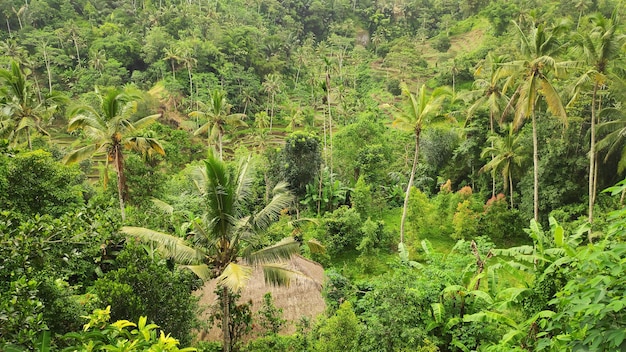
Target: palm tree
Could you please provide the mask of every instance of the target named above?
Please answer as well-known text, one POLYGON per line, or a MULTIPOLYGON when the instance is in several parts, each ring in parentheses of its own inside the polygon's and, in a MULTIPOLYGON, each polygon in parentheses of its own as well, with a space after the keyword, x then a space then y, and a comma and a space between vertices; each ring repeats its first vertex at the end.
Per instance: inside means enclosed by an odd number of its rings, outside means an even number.
MULTIPOLYGON (((506 62, 506 56, 494 55, 491 51, 487 56, 485 63, 480 65, 476 71, 478 77, 482 77, 475 80, 473 85, 475 89, 467 92, 460 94, 460 98, 472 100, 473 104, 467 109, 467 116, 468 120, 475 114, 478 109, 487 108, 489 112, 489 121, 491 134, 495 134, 494 123, 496 116, 501 116, 510 99, 503 93, 501 84, 502 78, 499 73, 500 68, 500 64, 506 62)), ((495 178, 492 178, 492 196, 495 196, 495 178)))
POLYGON ((50 118, 56 109, 58 104, 66 103, 67 99, 61 94, 52 92, 40 100, 38 95, 34 92, 27 80, 28 70, 25 73, 16 62, 12 61, 9 70, 0 69, 0 80, 5 84, 0 91, 0 116, 6 119, 3 129, 5 133, 9 135, 9 140, 18 141, 21 135, 25 134, 29 149, 32 149, 31 134, 33 130, 48 135, 42 124, 50 118))
POLYGON ((224 351, 231 351, 231 337, 228 329, 230 313, 229 291, 238 290, 245 285, 251 274, 253 266, 262 266, 266 283, 277 284, 287 284, 296 272, 289 270, 283 262, 299 251, 299 243, 292 238, 288 237, 272 246, 261 248, 262 233, 278 218, 280 211, 291 204, 294 198, 283 181, 275 187, 271 201, 261 210, 252 214, 245 213, 246 202, 250 200, 253 172, 249 158, 243 161, 236 170, 229 169, 225 162, 210 153, 203 166, 197 168, 193 175, 193 181, 202 197, 205 207, 203 216, 193 222, 193 230, 185 239, 145 228, 131 227, 123 227, 122 231, 148 241, 154 241, 160 244, 163 251, 184 267, 190 269, 204 281, 217 278, 224 297, 222 327, 224 351))
POLYGON ((173 47, 167 48, 164 51, 164 56, 163 60, 168 61, 169 61, 171 66, 172 70, 173 79, 176 79, 175 75, 176 69, 176 64, 182 61, 182 54, 179 46, 173 46, 173 47))
POLYGON ((576 82, 574 98, 572 100, 576 99, 583 88, 591 86, 590 148, 589 155, 589 169, 588 192, 589 199, 588 208, 588 223, 593 224, 593 207, 595 202, 596 192, 597 165, 596 134, 597 112, 601 110, 601 101, 598 97, 598 92, 605 87, 610 80, 608 73, 611 62, 620 56, 622 47, 626 42, 626 35, 616 33, 618 22, 617 12, 614 12, 610 20, 598 13, 590 18, 594 26, 590 32, 578 33, 576 37, 577 48, 581 51, 590 67, 576 82))
MULTIPOLYGON (((68 131, 83 129, 89 137, 89 144, 70 153, 65 159, 65 163, 71 163, 82 160, 97 153, 107 153, 106 166, 108 167, 109 162, 113 162, 117 173, 118 193, 122 219, 125 220, 125 213, 124 202, 126 198, 126 188, 124 170, 124 150, 134 150, 143 153, 151 150, 164 156, 165 152, 158 140, 154 138, 137 136, 134 132, 139 129, 146 127, 156 121, 160 114, 143 117, 136 116, 138 93, 129 88, 122 90, 113 88, 102 92, 96 90, 100 98, 100 111, 88 105, 81 105, 72 109, 69 113, 70 119, 68 126, 68 131)), ((105 174, 105 187, 108 180, 107 172, 105 174)))
POLYGON ((501 75, 508 78, 502 91, 519 81, 517 88, 506 110, 516 101, 514 125, 520 126, 526 118, 532 119, 534 191, 533 189, 534 219, 538 221, 539 215, 539 180, 538 142, 536 120, 536 108, 540 97, 543 97, 548 109, 553 115, 558 117, 567 123, 567 116, 559 95, 551 83, 548 73, 554 71, 557 76, 561 73, 561 69, 574 65, 570 63, 558 63, 553 56, 562 49, 562 45, 558 41, 556 35, 562 27, 557 27, 551 32, 546 31, 542 25, 533 27, 529 35, 525 34, 518 24, 514 23, 521 41, 521 53, 525 58, 502 64, 501 75))
POLYGON ((424 124, 429 122, 428 119, 435 115, 443 100, 447 96, 452 95, 448 89, 442 87, 435 90, 427 96, 425 84, 420 88, 416 95, 412 94, 407 86, 403 82, 402 87, 402 93, 406 96, 407 101, 403 110, 394 120, 393 125, 405 130, 412 131, 415 137, 415 150, 411 172, 405 196, 401 221, 400 232, 400 243, 404 242, 404 226, 406 218, 409 197, 414 178, 419 156, 419 145, 421 132, 424 124))
POLYGON ((268 93, 271 103, 270 124, 269 128, 271 133, 273 123, 275 100, 276 94, 281 92, 281 82, 282 78, 280 74, 268 74, 265 80, 262 85, 266 93, 268 93))
POLYGON ((491 156, 491 160, 481 168, 481 171, 493 171, 493 175, 499 170, 501 170, 504 182, 504 186, 505 192, 508 188, 510 195, 510 199, 511 209, 514 205, 513 200, 513 174, 515 170, 521 168, 524 158, 525 147, 521 142, 521 136, 515 134, 515 130, 513 126, 509 125, 507 135, 503 137, 496 135, 491 135, 488 140, 492 145, 484 149, 480 157, 491 156))
POLYGON ((194 111, 188 114, 192 118, 206 118, 207 122, 195 131, 193 135, 198 135, 208 132, 208 140, 209 144, 217 142, 220 160, 223 160, 223 137, 226 126, 244 127, 248 125, 243 120, 245 114, 230 114, 231 105, 226 101, 226 92, 215 88, 210 97, 210 101, 206 104, 199 102, 198 103, 202 110, 194 111))

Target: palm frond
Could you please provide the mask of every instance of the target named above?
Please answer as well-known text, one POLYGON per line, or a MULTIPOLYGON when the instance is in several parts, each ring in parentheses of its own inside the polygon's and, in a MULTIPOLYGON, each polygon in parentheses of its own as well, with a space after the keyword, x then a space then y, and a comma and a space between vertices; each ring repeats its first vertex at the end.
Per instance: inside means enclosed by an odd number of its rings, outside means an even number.
POLYGON ((222 285, 227 287, 235 291, 237 291, 246 285, 252 274, 252 268, 232 262, 227 265, 227 266, 221 274, 217 279, 218 285, 222 285))
POLYGON ((563 123, 567 126, 567 116, 559 95, 556 91, 553 85, 546 79, 540 79, 539 82, 541 88, 542 94, 547 103, 548 109, 553 115, 561 119, 563 123))
POLYGON ((144 117, 132 123, 135 128, 138 129, 142 129, 149 126, 150 125, 157 121, 162 115, 162 114, 158 113, 160 114, 155 114, 144 117))
POLYGON ((68 154, 63 160, 64 164, 70 164, 84 160, 90 157, 95 153, 103 150, 102 146, 95 144, 91 144, 73 151, 68 154))
MULTIPOLYGON (((276 286, 289 286, 292 280, 296 278, 307 278, 303 273, 288 268, 286 264, 278 263, 274 263, 270 264, 266 264, 262 265, 265 283, 269 285, 276 286)), ((310 279, 307 281, 311 281, 310 279)))
POLYGON ((288 191, 284 191, 284 183, 280 182, 277 186, 282 192, 275 194, 269 204, 268 204, 251 219, 253 226, 257 229, 267 229, 275 219, 279 217, 281 211, 289 206, 293 202, 294 198, 293 194, 288 191))
POLYGON ((174 207, 167 203, 161 200, 156 198, 152 198, 151 200, 155 207, 167 214, 172 215, 174 211, 174 207))
POLYGON ((121 228, 121 232, 138 237, 146 241, 153 241, 159 243, 163 248, 164 254, 172 258, 177 262, 181 264, 200 264, 206 255, 198 248, 191 247, 181 238, 167 234, 145 228, 125 226, 121 228))
POLYGON ((295 254, 299 253, 300 249, 300 244, 292 237, 284 237, 282 240, 275 244, 254 252, 244 258, 247 262, 253 265, 264 264, 283 261, 291 258, 295 254))
POLYGON ((198 265, 182 265, 179 267, 183 268, 188 269, 194 273, 194 274, 205 282, 212 279, 213 274, 209 267, 205 264, 202 264, 198 265))
POLYGON ((316 254, 322 254, 326 253, 326 247, 317 240, 315 239, 311 239, 306 242, 306 243, 311 253, 316 254))

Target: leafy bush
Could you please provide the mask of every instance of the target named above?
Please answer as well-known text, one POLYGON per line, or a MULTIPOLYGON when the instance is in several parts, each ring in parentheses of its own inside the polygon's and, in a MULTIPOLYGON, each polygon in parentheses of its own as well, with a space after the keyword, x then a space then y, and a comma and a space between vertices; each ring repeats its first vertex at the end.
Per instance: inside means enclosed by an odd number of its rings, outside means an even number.
MULTIPOLYGON (((7 209, 13 209, 18 212, 29 215, 42 214, 49 214, 53 216, 59 216, 77 208, 84 204, 82 193, 84 176, 77 167, 69 167, 56 162, 50 153, 40 150, 29 152, 19 153, 10 158, 4 155, 0 155, 0 159, 5 159, 0 164, 6 164, 6 176, 5 181, 0 181, 0 187, 6 181, 6 192, 0 192, 0 207, 7 209)), ((0 180, 4 177, 0 176, 0 180)))
POLYGON ((327 248, 327 250, 331 255, 339 253, 345 250, 354 250, 359 244, 362 238, 361 225, 361 219, 358 213, 355 209, 342 206, 333 212, 324 216, 323 223, 325 232, 322 238, 327 248))
POLYGON ((192 296, 192 291, 197 288, 198 281, 190 271, 173 271, 171 266, 164 260, 160 260, 154 250, 149 245, 143 246, 130 241, 116 259, 115 264, 116 269, 112 270, 96 281, 94 288, 95 292, 103 304, 111 306, 111 317, 116 320, 128 317, 134 320, 142 316, 150 316, 153 321, 166 330, 171 332, 186 345, 191 341, 191 331, 195 326, 196 320, 196 298, 192 296))
POLYGON ((109 323, 110 315, 110 306, 105 309, 96 309, 92 314, 87 317, 89 320, 84 326, 83 331, 68 333, 63 337, 70 346, 63 351, 89 351, 96 350, 119 351, 125 351, 132 352, 137 351, 188 352, 197 351, 193 348, 179 348, 179 341, 169 334, 165 334, 163 330, 159 331, 157 325, 148 323, 147 317, 141 316, 136 324, 127 320, 119 320, 113 323, 109 323))

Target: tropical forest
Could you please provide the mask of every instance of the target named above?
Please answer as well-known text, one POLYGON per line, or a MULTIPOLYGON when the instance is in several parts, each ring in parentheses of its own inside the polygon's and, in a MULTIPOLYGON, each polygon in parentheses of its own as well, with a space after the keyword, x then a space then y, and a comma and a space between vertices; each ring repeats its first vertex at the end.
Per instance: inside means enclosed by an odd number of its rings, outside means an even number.
POLYGON ((312 352, 626 351, 626 22, 626 3, 618 0, 0 0, 0 352, 178 351, 223 352, 265 351, 312 352))

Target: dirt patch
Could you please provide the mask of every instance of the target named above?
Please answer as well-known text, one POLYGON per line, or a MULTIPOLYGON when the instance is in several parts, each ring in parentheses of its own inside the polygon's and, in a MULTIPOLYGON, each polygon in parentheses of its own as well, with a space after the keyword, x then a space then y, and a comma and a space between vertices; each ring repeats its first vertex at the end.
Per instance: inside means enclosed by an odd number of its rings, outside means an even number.
MULTIPOLYGON (((276 307, 283 309, 283 317, 287 321, 280 334, 291 334, 295 332, 296 324, 303 315, 313 319, 324 312, 326 308, 321 292, 324 279, 324 270, 321 265, 296 254, 288 263, 289 267, 304 274, 306 278, 293 280, 289 287, 277 287, 265 285, 262 269, 259 267, 254 270, 251 279, 241 293, 240 302, 252 301, 252 310, 254 316, 262 306, 263 297, 267 291, 271 293, 276 307)), ((209 307, 216 304, 217 297, 214 293, 216 286, 216 280, 209 281, 196 293, 200 298, 200 306, 209 307)), ((211 330, 199 332, 197 339, 201 341, 221 341, 221 330, 214 326, 211 330)), ((206 321, 209 314, 206 310, 200 316, 201 321, 206 321)), ((254 330, 247 339, 255 336, 254 330)))

